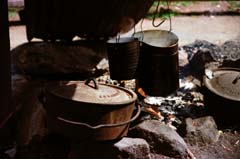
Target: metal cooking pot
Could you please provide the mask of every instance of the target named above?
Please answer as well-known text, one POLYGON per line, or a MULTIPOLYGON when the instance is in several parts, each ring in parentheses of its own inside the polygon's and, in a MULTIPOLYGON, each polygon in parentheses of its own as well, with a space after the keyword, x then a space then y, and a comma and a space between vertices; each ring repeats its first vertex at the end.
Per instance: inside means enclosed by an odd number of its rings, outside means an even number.
POLYGON ((125 37, 121 38, 117 38, 111 39, 107 41, 107 46, 109 65, 110 75, 111 79, 120 80, 128 80, 133 79, 136 77, 136 73, 138 64, 139 56, 139 52, 140 48, 138 39, 137 38, 129 37, 125 37))
POLYGON ((205 102, 206 106, 210 112, 217 120, 221 124, 232 124, 239 123, 240 119, 239 115, 240 113, 240 69, 236 68, 217 68, 219 69, 211 70, 205 70, 206 74, 203 79, 205 87, 204 95, 205 99, 205 102))
POLYGON ((129 123, 136 119, 140 113, 140 109, 138 106, 138 110, 135 116, 131 119, 137 97, 133 91, 120 87, 111 85, 103 84, 97 84, 95 80, 90 79, 84 82, 82 81, 75 81, 63 82, 56 86, 47 88, 44 94, 43 103, 47 113, 48 119, 49 128, 68 137, 81 140, 87 139, 100 140, 111 140, 127 135, 129 123))
POLYGON ((135 35, 133 36, 139 38, 139 41, 142 41, 142 46, 141 44, 140 51, 138 77, 138 84, 148 95, 157 96, 166 96, 176 91, 179 87, 179 78, 178 55, 178 37, 173 33, 169 31, 163 30, 146 30, 144 31, 133 34, 135 35))

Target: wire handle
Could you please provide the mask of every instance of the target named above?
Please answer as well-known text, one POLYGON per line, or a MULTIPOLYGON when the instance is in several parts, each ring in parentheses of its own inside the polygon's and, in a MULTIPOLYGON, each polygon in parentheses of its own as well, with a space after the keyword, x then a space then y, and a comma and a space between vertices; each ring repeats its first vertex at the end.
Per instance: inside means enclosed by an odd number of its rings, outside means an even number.
POLYGON ((84 84, 95 89, 98 89, 99 87, 95 79, 94 78, 90 78, 86 80, 84 84), (92 85, 94 86, 90 85, 91 80, 92 81, 94 85, 92 85))
MULTIPOLYGON (((160 4, 160 0, 158 0, 157 6, 153 16, 152 25, 154 27, 158 27, 165 22, 165 19, 160 22, 159 24, 155 24, 156 16, 158 12, 160 4)), ((170 25, 169 28, 169 32, 173 31, 172 30, 172 23, 170 11, 170 7, 169 0, 166 0, 167 4, 167 8, 169 20, 170 25)))
POLYGON ((157 6, 155 11, 153 17, 152 25, 155 27, 159 27, 165 20, 165 19, 160 22, 159 24, 155 24, 156 16, 158 12, 160 3, 160 0, 158 0, 157 6))
POLYGON ((62 118, 63 117, 57 117, 56 119, 60 121, 65 123, 79 126, 83 126, 91 129, 98 129, 103 128, 116 127, 126 125, 132 122, 137 119, 138 115, 139 116, 141 112, 141 107, 138 103, 137 107, 137 111, 135 115, 130 119, 126 121, 118 123, 110 124, 102 124, 95 126, 89 125, 89 124, 77 121, 74 121, 62 118))

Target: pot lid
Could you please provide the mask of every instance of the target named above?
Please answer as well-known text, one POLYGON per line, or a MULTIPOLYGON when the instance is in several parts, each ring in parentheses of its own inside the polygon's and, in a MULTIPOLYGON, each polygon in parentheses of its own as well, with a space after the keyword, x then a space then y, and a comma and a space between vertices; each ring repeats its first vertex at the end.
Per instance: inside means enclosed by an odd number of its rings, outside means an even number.
POLYGON ((223 69, 218 69, 213 71, 211 76, 207 75, 209 76, 205 78, 205 85, 214 93, 226 98, 237 101, 240 101, 240 71, 239 69, 221 68, 223 69))
POLYGON ((75 101, 89 103, 103 104, 107 105, 114 104, 121 104, 128 103, 132 102, 136 100, 136 95, 133 91, 120 87, 112 85, 102 84, 97 84, 95 80, 91 79, 84 82, 82 81, 70 81, 49 91, 53 94, 60 97, 69 99, 75 101))

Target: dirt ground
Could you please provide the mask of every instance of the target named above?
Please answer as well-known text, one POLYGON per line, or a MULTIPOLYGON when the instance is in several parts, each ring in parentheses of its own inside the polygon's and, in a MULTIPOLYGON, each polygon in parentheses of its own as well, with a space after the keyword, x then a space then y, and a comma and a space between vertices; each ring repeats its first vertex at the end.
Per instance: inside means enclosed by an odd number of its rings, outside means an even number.
MULTIPOLYGON (((197 39, 206 40, 213 43, 217 44, 221 44, 228 40, 233 39, 240 38, 240 16, 177 16, 172 18, 172 30, 179 38, 179 46, 194 42, 197 39)), ((10 29, 11 49, 23 43, 27 42, 25 26, 11 26, 10 29)), ((152 27, 152 20, 145 19, 143 23, 143 30, 152 29, 169 29, 169 20, 165 21, 160 27, 156 28, 152 27)), ((122 36, 129 36, 133 33, 133 29, 127 33, 122 36)), ((136 31, 141 31, 140 22, 136 27, 136 31)), ((155 22, 157 23, 162 20, 159 19, 155 22)))
POLYGON ((221 134, 221 135, 218 142, 212 144, 201 146, 195 145, 193 146, 189 145, 189 149, 190 148, 197 159, 240 159, 240 132, 238 131, 232 132, 226 131, 222 133, 221 134))

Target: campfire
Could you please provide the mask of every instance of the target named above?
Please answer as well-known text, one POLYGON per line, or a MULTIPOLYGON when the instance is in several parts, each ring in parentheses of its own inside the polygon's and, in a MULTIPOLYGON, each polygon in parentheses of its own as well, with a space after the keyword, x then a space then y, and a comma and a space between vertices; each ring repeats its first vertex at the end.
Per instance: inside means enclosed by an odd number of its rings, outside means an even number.
MULTIPOLYGON (((13 144, 10 148, 6 148, 4 152, 11 155, 12 151, 16 153, 16 158, 25 158, 30 155, 32 159, 44 158, 49 159, 53 158, 74 159, 80 157, 96 158, 96 156, 106 156, 106 158, 161 158, 165 157, 174 158, 198 158, 202 156, 198 151, 198 147, 212 145, 222 151, 222 155, 228 154, 239 147, 239 138, 233 138, 234 143, 231 146, 223 142, 223 138, 227 132, 223 132, 227 128, 238 135, 237 131, 239 127, 237 122, 230 125, 224 125, 221 119, 228 121, 233 118, 230 113, 223 116, 217 116, 206 107, 206 98, 204 82, 202 76, 212 76, 211 70, 215 70, 220 68, 233 67, 239 66, 239 56, 234 52, 229 51, 228 45, 238 47, 237 41, 227 42, 221 47, 212 44, 205 41, 197 41, 194 43, 179 48, 179 87, 167 95, 163 96, 156 96, 150 95, 142 88, 138 84, 138 79, 122 80, 112 80, 109 72, 108 61, 104 56, 98 59, 96 65, 91 69, 87 68, 91 73, 86 74, 92 76, 95 71, 96 75, 96 82, 100 84, 105 84, 124 88, 137 93, 137 99, 135 105, 141 106, 141 113, 129 126, 129 130, 125 137, 117 138, 115 140, 105 141, 84 140, 70 139, 59 132, 52 131, 44 124, 46 116, 43 109, 37 98, 50 79, 39 79, 38 76, 30 81, 16 71, 18 75, 15 79, 21 88, 27 88, 30 92, 27 97, 32 98, 27 107, 22 111, 32 111, 31 115, 27 118, 22 116, 18 117, 18 125, 24 124, 21 130, 26 133, 19 134, 17 143, 22 143, 15 148, 13 144), (36 121, 35 129, 31 127, 32 124, 27 121, 36 121), (31 91, 28 87, 23 87, 25 83, 30 83, 31 87, 31 91), (219 57, 219 50, 223 52, 219 57), (225 53, 224 49, 230 54, 225 53), (103 74, 99 76, 100 71, 103 74), (31 105, 35 105, 34 109, 31 105)), ((21 46, 13 51, 13 55, 17 55, 13 59, 17 61, 18 66, 22 66, 17 70, 22 70, 28 67, 28 63, 16 60, 21 49, 21 46)), ((38 43, 33 44, 32 50, 39 48, 38 43)), ((236 76, 235 87, 239 86, 238 76, 236 76)), ((133 117, 137 112, 137 106, 133 112, 133 117)), ((23 52, 27 58, 31 56, 23 52)), ((218 108, 211 107, 215 112, 218 108)), ((50 44, 52 48, 57 46, 50 44)), ((26 50, 26 45, 22 47, 26 50)), ((235 109, 236 113, 239 110, 235 109)), ((89 85, 93 84, 91 81, 89 85)))
MULTIPOLYGON (((12 85, 18 112, 10 122, 8 129, 14 131, 13 137, 4 147, 0 147, 0 158, 31 159, 73 159, 86 158, 123 159, 127 158, 142 159, 181 158, 185 159, 210 158, 238 158, 240 154, 239 112, 240 92, 240 40, 230 40, 219 46, 206 41, 198 40, 191 44, 183 46, 178 46, 178 36, 172 32, 171 17, 169 30, 142 30, 136 32, 135 28, 132 37, 121 37, 118 33, 129 31, 141 18, 148 10, 143 8, 141 15, 138 11, 143 4, 139 3, 133 13, 130 6, 127 13, 133 17, 125 15, 122 10, 116 11, 108 0, 107 8, 114 14, 121 13, 118 19, 110 18, 104 18, 105 13, 100 6, 93 9, 103 13, 97 21, 92 18, 85 18, 93 28, 83 25, 75 25, 75 19, 68 19, 67 12, 55 11, 69 22, 60 27, 48 22, 51 18, 62 19, 58 17, 43 18, 39 15, 30 18, 27 24, 29 41, 35 37, 42 38, 46 42, 33 42, 24 44, 12 50, 12 85), (84 39, 71 41, 76 34, 84 39), (103 24, 110 25, 105 27, 97 24, 103 24), (69 27, 67 31, 64 27, 69 27)), ((34 10, 36 6, 45 6, 43 2, 35 2, 39 5, 27 5, 27 9, 34 10)), ((154 15, 153 26, 158 9, 159 2, 154 15)), ((149 10, 151 0, 145 4, 149 10)), ((135 2, 128 4, 135 7, 135 2)), ((86 7, 82 6, 81 12, 86 7)), ((48 13, 54 13, 47 9, 48 13)), ((62 2, 59 7, 63 7, 62 2)), ((79 12, 79 17, 83 14, 79 12)), ((117 4, 118 0, 113 3, 117 4)))

